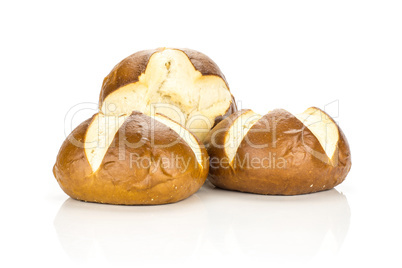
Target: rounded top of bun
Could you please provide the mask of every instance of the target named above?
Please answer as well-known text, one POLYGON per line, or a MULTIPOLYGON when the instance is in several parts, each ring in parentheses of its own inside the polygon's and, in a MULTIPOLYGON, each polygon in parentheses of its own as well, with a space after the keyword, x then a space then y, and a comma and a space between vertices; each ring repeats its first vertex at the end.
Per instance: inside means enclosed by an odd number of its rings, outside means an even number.
POLYGON ((202 140, 216 123, 237 110, 236 105, 225 78, 218 66, 207 56, 197 51, 186 49, 159 48, 159 49, 140 51, 124 59, 113 68, 109 75, 104 78, 99 100, 99 110, 106 115, 127 115, 134 111, 138 111, 150 115, 154 113, 164 114, 187 128, 202 140))

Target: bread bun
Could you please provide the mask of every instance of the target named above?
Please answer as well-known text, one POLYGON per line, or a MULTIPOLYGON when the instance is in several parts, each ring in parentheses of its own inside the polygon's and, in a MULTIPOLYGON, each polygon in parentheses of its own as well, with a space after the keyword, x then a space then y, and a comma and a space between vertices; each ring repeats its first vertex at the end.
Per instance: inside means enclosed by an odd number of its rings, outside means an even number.
POLYGON ((152 117, 139 112, 134 112, 127 116, 107 116, 101 113, 96 114, 77 127, 67 138, 60 149, 53 172, 62 189, 70 196, 75 199, 92 202, 133 205, 138 204, 162 204, 175 202, 186 198, 196 192, 205 182, 208 172, 208 160, 207 153, 203 145, 193 134, 173 120, 158 114, 152 117))
POLYGON ((108 76, 104 79, 99 101, 99 109, 106 115, 118 116, 131 114, 132 111, 139 111, 148 115, 155 113, 164 114, 187 128, 192 132, 202 141, 213 126, 225 117, 237 111, 235 102, 224 76, 217 65, 204 54, 190 49, 176 49, 160 48, 160 49, 140 51, 126 58, 116 65, 108 76))
POLYGON ((339 184, 344 180, 351 167, 351 156, 349 146, 345 136, 339 127, 330 116, 318 108, 313 107, 308 109, 303 113, 295 116, 285 110, 279 109, 270 112, 264 116, 259 115, 250 110, 242 110, 233 114, 222 121, 209 133, 205 140, 205 144, 210 158, 210 175, 209 179, 215 186, 225 189, 262 194, 285 195, 292 195, 310 193, 330 189, 339 184))

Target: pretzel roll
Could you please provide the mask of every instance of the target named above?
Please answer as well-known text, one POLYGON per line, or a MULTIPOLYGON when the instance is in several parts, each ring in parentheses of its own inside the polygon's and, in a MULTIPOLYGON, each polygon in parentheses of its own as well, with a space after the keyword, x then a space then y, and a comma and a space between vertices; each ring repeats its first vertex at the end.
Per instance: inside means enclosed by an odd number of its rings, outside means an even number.
POLYGON ((103 203, 132 205, 141 204, 162 204, 175 202, 186 198, 196 192, 205 182, 208 172, 208 159, 206 151, 203 145, 193 134, 176 122, 162 115, 158 114, 152 117, 139 112, 133 112, 128 116, 109 116, 99 113, 79 125, 67 138, 60 149, 53 172, 61 188, 72 198, 85 201, 103 203))
POLYGON ((263 116, 257 114, 250 110, 242 110, 221 121, 207 136, 205 142, 210 159, 210 181, 218 187, 226 189, 260 194, 291 195, 310 193, 330 189, 341 183, 345 178, 351 167, 351 156, 348 143, 342 131, 330 116, 318 108, 313 107, 296 116, 282 109, 274 110, 263 116))

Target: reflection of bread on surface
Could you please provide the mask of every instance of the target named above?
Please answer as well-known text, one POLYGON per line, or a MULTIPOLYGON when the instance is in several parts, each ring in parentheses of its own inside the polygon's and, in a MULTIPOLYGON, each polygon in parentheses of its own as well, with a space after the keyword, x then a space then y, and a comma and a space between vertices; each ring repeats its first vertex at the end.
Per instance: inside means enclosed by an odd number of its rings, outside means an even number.
POLYGON ((346 197, 334 189, 307 195, 283 196, 240 194, 215 188, 207 182, 204 187, 210 188, 210 196, 214 196, 214 206, 208 206, 208 237, 214 241, 209 244, 217 245, 214 249, 219 254, 229 255, 236 252, 245 256, 256 256, 272 260, 291 259, 295 261, 310 259, 319 254, 336 254, 341 247, 349 228, 351 214, 348 202, 346 197))
POLYGON ((170 259, 180 259, 193 253, 205 232, 206 220, 205 208, 196 193, 184 201, 166 206, 114 206, 106 205, 100 206, 96 204, 81 202, 68 198, 61 207, 54 220, 54 226, 60 242, 64 250, 72 259, 82 262, 94 258, 94 255, 106 260, 115 261, 150 260, 155 258, 163 260, 170 259))

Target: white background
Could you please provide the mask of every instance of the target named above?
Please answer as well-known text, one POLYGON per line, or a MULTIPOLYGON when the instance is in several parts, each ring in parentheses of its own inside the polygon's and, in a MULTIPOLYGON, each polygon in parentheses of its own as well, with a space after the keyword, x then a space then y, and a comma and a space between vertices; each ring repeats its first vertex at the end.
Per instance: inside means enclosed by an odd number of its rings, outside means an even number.
POLYGON ((61 267, 126 265, 136 267, 156 265, 160 267, 236 266, 334 266, 379 265, 390 268, 401 265, 401 164, 402 160, 400 94, 402 87, 402 1, 218 1, 109 1, 0 1, 1 132, 1 190, 0 267, 30 266, 61 267), (103 79, 116 63, 137 50, 161 47, 186 47, 201 51, 214 59, 226 76, 232 92, 243 108, 251 108, 260 114, 276 108, 284 108, 296 114, 311 106, 325 108, 339 123, 350 143, 352 154, 352 169, 344 183, 329 191, 294 197, 264 196, 223 191, 207 185, 187 200, 171 205, 147 207, 124 207, 82 203, 70 199, 62 192, 51 172, 59 148, 65 137, 64 118, 70 108, 79 103, 89 103, 86 110, 74 117, 73 126, 93 114, 103 79))

